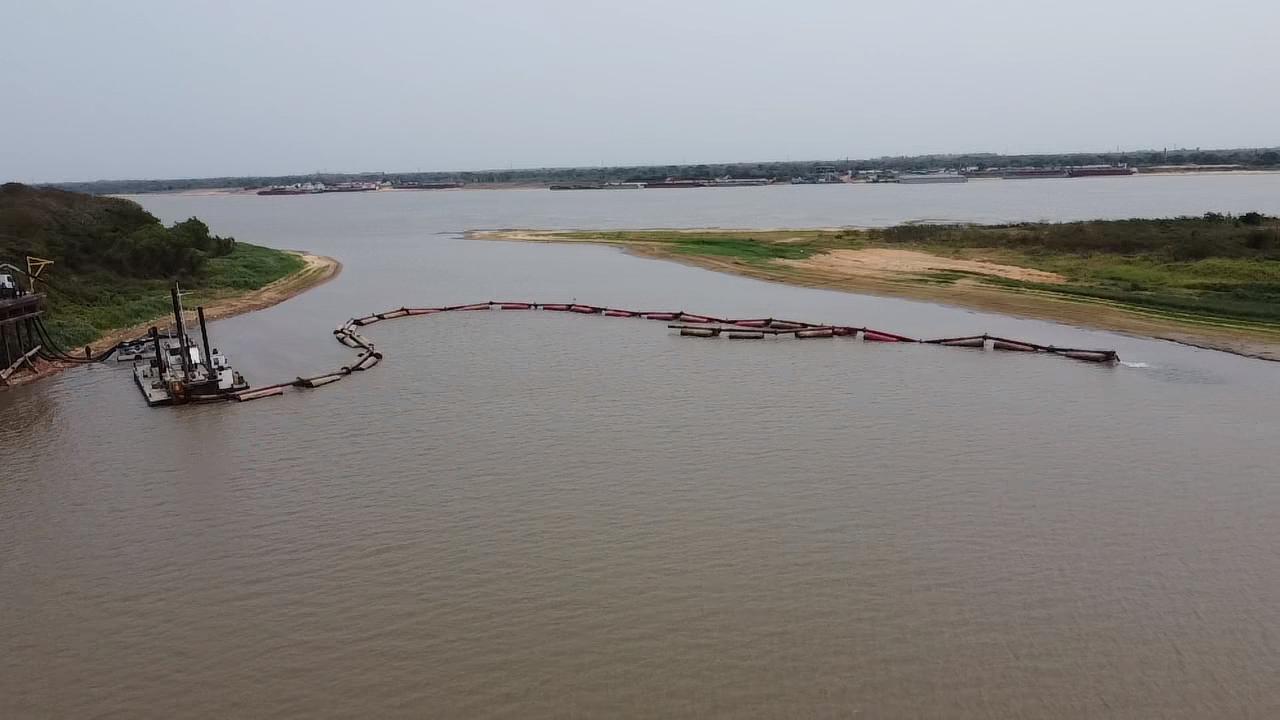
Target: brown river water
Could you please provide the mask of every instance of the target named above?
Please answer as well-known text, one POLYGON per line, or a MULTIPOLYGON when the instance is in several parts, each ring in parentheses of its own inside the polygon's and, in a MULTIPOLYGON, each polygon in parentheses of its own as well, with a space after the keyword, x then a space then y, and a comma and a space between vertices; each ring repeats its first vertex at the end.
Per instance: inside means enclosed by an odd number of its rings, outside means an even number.
POLYGON ((989 182, 947 186, 754 188, 653 192, 458 191, 278 198, 153 196, 138 199, 167 222, 193 215, 245 241, 334 255, 346 265, 338 279, 274 308, 213 324, 214 340, 257 385, 348 363, 330 331, 350 316, 402 306, 501 300, 561 301, 850 323, 921 336, 988 332, 1050 344, 1117 348, 1126 364, 1109 367, 1044 356, 838 340, 741 343, 678 338, 658 322, 540 313, 458 313, 385 322, 366 331, 388 358, 376 368, 329 387, 244 404, 146 409, 124 366, 88 367, 0 395, 0 718, 463 717, 1155 717, 1280 717, 1280 365, 1173 344, 909 301, 786 287, 628 255, 611 248, 463 241, 459 232, 474 228, 871 225, 918 219, 993 221, 1165 215, 1258 209, 1280 214, 1280 175, 989 182))

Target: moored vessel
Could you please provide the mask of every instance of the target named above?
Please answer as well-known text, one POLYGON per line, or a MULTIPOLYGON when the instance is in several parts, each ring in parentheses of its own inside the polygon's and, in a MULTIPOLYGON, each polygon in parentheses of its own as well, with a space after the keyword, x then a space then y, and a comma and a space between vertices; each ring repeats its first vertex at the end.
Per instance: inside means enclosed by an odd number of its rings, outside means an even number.
POLYGON ((1057 168, 1048 168, 1032 167, 1030 168, 1015 168, 1002 171, 1000 175, 1001 179, 1036 179, 1065 178, 1069 176, 1067 169, 1057 168))
POLYGON ((226 400, 234 393, 249 389, 249 385, 242 375, 232 367, 227 357, 210 347, 203 307, 196 308, 202 342, 198 345, 185 331, 179 289, 176 283, 170 290, 175 322, 173 331, 163 338, 155 327, 150 328, 148 338, 150 346, 148 353, 139 343, 134 346, 134 379, 148 406, 160 406, 226 400))
POLYGON ((669 178, 661 181, 646 182, 643 187, 651 189, 657 188, 659 189, 672 188, 677 189, 706 187, 708 183, 706 181, 669 178))
POLYGON ((928 184, 951 183, 964 183, 968 181, 968 178, 957 173, 930 173, 910 174, 899 175, 898 182, 902 184, 928 184))
POLYGON ((1068 173, 1069 177, 1095 177, 1118 176, 1128 176, 1134 174, 1136 170, 1125 165, 1118 166, 1084 166, 1072 167, 1068 169, 1068 173))

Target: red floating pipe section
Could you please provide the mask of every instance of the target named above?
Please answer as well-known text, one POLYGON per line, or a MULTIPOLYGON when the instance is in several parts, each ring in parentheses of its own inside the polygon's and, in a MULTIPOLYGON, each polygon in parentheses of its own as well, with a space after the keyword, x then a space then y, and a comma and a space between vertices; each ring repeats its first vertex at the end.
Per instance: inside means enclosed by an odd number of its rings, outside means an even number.
POLYGON ((725 321, 721 319, 705 316, 696 315, 682 312, 677 319, 680 321, 690 323, 724 323, 725 321))
POLYGON ((863 328, 864 340, 880 342, 920 342, 916 339, 884 331, 874 330, 863 328))

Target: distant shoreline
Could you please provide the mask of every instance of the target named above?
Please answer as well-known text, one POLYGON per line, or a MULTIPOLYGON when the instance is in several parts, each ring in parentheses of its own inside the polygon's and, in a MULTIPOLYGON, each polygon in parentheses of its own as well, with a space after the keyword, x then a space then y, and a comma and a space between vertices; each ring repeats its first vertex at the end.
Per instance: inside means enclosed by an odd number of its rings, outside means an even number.
MULTIPOLYGON (((547 189, 547 183, 514 182, 512 183, 474 183, 454 188, 434 188, 430 189, 410 188, 391 188, 361 193, 315 193, 315 195, 351 195, 393 193, 425 193, 429 194, 476 190, 527 189, 547 189)), ((208 188, 181 190, 160 190, 105 194, 110 197, 130 198, 144 196, 166 195, 175 196, 257 196, 257 192, 260 188, 226 187, 224 188, 208 188)), ((270 197, 290 198, 299 196, 283 195, 270 197)))
MULTIPOLYGON (((374 194, 390 192, 401 193, 433 193, 484 190, 547 190, 553 182, 512 181, 508 182, 480 182, 468 183, 456 188, 437 188, 431 189, 409 188, 390 188, 367 192, 374 194)), ((227 187, 140 191, 115 193, 106 193, 107 196, 128 198, 132 197, 162 195, 181 196, 255 196, 260 187, 248 188, 240 186, 227 187)), ((1154 177, 1224 176, 1280 175, 1280 169, 1239 169, 1231 170, 1215 169, 1155 170, 1145 171, 1140 168, 1131 178, 1154 177)), ((1097 178, 1022 178, 1013 180, 1017 182, 1043 182, 1048 180, 1063 179, 1079 182, 1093 180, 1097 178)), ((891 185, 895 183, 837 182, 824 185, 891 185)), ((994 177, 974 177, 971 182, 1007 181, 1011 180, 994 177)), ((790 183, 780 182, 756 187, 792 187, 790 183)))

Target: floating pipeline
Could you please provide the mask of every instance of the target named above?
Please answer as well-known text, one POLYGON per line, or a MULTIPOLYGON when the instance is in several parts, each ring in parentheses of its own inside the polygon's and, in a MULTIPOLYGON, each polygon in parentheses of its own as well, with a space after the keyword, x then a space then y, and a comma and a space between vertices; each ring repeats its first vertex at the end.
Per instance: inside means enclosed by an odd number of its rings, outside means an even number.
POLYGON ((683 337, 741 340, 761 340, 767 337, 805 339, 856 338, 860 335, 864 342, 891 343, 911 343, 963 348, 1050 354, 1093 363, 1115 363, 1119 360, 1117 351, 1056 347, 984 334, 923 340, 886 331, 847 325, 829 325, 771 318, 724 319, 678 311, 638 311, 572 303, 491 302, 432 308, 400 308, 351 319, 333 331, 334 338, 346 347, 359 351, 355 363, 332 371, 235 393, 229 398, 244 401, 281 395, 289 388, 312 389, 335 383, 355 373, 374 367, 383 357, 374 344, 358 332, 357 328, 387 320, 449 312, 500 310, 540 310, 619 318, 635 318, 677 323, 667 326, 683 337))
POLYGON ((799 339, 826 338, 830 338, 834 336, 834 327, 826 327, 828 328, 800 329, 795 331, 795 337, 799 339))
POLYGON ((923 341, 929 344, 935 344, 952 347, 984 348, 986 341, 986 336, 968 336, 970 337, 947 338, 923 341))

